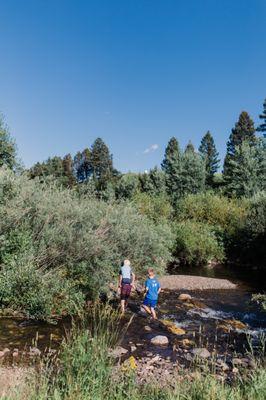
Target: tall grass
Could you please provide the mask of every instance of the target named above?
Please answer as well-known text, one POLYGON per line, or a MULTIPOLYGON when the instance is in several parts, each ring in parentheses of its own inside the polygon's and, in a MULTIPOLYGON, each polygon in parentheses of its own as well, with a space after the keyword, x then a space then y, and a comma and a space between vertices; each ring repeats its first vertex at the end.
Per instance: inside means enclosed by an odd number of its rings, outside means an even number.
POLYGON ((5 398, 5 400, 99 400, 264 400, 266 396, 266 372, 265 368, 255 371, 243 380, 239 379, 232 385, 220 382, 213 375, 194 374, 193 379, 185 376, 177 378, 174 387, 160 387, 160 382, 148 385, 137 384, 133 371, 114 368, 114 360, 110 355, 110 348, 116 344, 118 338, 121 333, 118 314, 110 308, 97 305, 91 308, 88 314, 81 323, 76 325, 70 335, 63 344, 59 358, 51 363, 46 361, 42 370, 31 383, 31 388, 25 394, 21 393, 5 398))

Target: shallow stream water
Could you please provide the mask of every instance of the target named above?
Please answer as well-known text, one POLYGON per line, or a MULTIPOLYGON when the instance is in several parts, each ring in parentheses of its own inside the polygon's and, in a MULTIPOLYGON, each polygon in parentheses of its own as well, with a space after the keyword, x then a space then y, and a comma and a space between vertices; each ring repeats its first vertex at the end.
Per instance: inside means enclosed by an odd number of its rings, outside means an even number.
MULTIPOLYGON (((169 291, 165 290, 160 297, 158 315, 162 321, 169 320, 185 331, 185 335, 177 336, 170 333, 162 323, 150 323, 148 319, 138 313, 141 302, 141 296, 131 300, 129 309, 134 312, 134 319, 127 332, 121 339, 121 344, 130 350, 131 346, 137 347, 134 354, 140 357, 144 354, 154 350, 150 344, 150 339, 157 334, 166 334, 169 338, 171 346, 160 350, 166 355, 171 351, 175 342, 187 339, 196 347, 205 347, 212 351, 214 349, 219 353, 233 352, 244 353, 251 342, 255 350, 266 331, 266 313, 261 312, 257 304, 251 302, 251 295, 256 291, 254 283, 250 284, 247 279, 240 280, 238 275, 237 281, 239 285, 237 289, 227 290, 181 291, 184 293, 188 293, 192 296, 194 303, 189 305, 178 300, 178 296, 181 292, 169 291), (237 320, 243 323, 245 327, 233 327, 225 321, 237 320), (151 331, 144 330, 147 323, 152 327, 151 331), (229 326, 229 331, 225 326, 229 326)), ((12 354, 16 348, 20 351, 16 362, 23 360, 20 356, 24 351, 28 351, 32 347, 38 347, 42 352, 48 349, 57 349, 71 325, 68 319, 59 320, 56 325, 34 321, 24 321, 18 318, 10 318, 0 317, 0 351, 6 348, 10 349, 10 355, 5 359, 13 363, 12 354)), ((227 278, 236 282, 236 279, 229 274, 227 269, 213 269, 205 268, 194 272, 202 276, 227 278)), ((181 269, 177 272, 183 275, 187 273, 191 275, 193 271, 181 269)))

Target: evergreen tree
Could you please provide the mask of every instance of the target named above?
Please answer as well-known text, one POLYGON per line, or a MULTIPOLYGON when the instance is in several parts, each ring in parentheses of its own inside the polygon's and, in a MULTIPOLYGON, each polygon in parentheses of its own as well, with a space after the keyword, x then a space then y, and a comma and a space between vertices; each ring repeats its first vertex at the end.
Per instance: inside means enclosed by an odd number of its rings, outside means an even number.
POLYGON ((30 168, 29 173, 30 178, 41 177, 53 176, 54 177, 59 180, 61 184, 65 184, 64 179, 64 174, 63 161, 61 157, 55 156, 56 157, 48 158, 45 162, 39 163, 41 162, 38 162, 30 168))
POLYGON ((129 173, 124 174, 119 180, 116 185, 115 189, 116 197, 119 199, 131 199, 136 193, 138 189, 139 183, 139 178, 137 174, 129 172, 129 173))
POLYGON ((65 185, 68 187, 73 187, 76 181, 73 172, 73 162, 72 158, 70 154, 67 154, 63 159, 63 172, 65 179, 65 185))
POLYGON ((218 171, 219 165, 220 160, 218 159, 219 153, 217 152, 213 137, 209 131, 207 131, 207 132, 202 139, 199 147, 199 151, 205 161, 206 175, 206 183, 207 185, 212 187, 214 184, 213 180, 214 176, 214 174, 218 171))
POLYGON ((162 163, 162 169, 165 174, 165 178, 166 188, 167 192, 174 202, 180 197, 181 191, 181 185, 182 157, 178 142, 176 138, 172 137, 168 143, 167 147, 166 147, 164 159, 162 163))
POLYGON ((201 156, 197 153, 195 151, 193 144, 189 142, 182 157, 182 162, 181 185, 181 196, 193 193, 197 193, 204 190, 206 173, 205 170, 205 163, 201 156))
POLYGON ((153 194, 158 195, 165 193, 166 190, 165 173, 156 167, 152 169, 151 169, 149 173, 149 177, 153 187, 153 194))
POLYGON ((108 181, 112 179, 114 175, 114 173, 112 157, 107 146, 101 138, 97 138, 93 144, 91 150, 91 164, 92 174, 94 179, 97 183, 98 189, 104 189, 108 181))
POLYGON ((229 160, 230 175, 225 175, 226 193, 230 196, 243 197, 241 196, 250 197, 259 191, 266 189, 265 172, 266 172, 265 165, 266 148, 265 147, 265 143, 259 139, 255 145, 251 145, 249 141, 246 140, 236 147, 234 157, 229 160))
POLYGON ((3 118, 0 115, 0 167, 5 166, 9 168, 14 169, 16 166, 16 148, 14 140, 11 138, 7 127, 4 122, 3 118))
POLYGON ((244 111, 240 114, 238 122, 235 125, 231 132, 229 139, 227 143, 227 151, 224 163, 224 175, 230 175, 231 173, 230 169, 231 165, 232 165, 230 161, 234 158, 236 147, 240 145, 243 141, 247 141, 250 145, 254 145, 257 139, 255 135, 255 130, 254 123, 247 112, 244 111))
POLYGON ((73 167, 74 173, 74 174, 76 177, 77 182, 81 183, 82 182, 85 180, 84 174, 84 170, 82 161, 83 159, 82 154, 79 150, 74 157, 73 167))
POLYGON ((266 130, 266 97, 263 104, 263 110, 262 114, 259 115, 259 118, 263 121, 259 126, 257 129, 257 131, 262 132, 265 138, 266 136, 266 132, 265 134, 266 130))
POLYGON ((83 150, 82 155, 82 162, 81 160, 82 166, 80 167, 84 170, 83 171, 84 180, 88 180, 92 173, 91 155, 91 153, 90 149, 87 148, 83 150))
POLYGON ((147 172, 139 175, 140 187, 141 192, 147 193, 155 196, 160 194, 165 193, 165 173, 157 168, 158 167, 156 167, 147 172))

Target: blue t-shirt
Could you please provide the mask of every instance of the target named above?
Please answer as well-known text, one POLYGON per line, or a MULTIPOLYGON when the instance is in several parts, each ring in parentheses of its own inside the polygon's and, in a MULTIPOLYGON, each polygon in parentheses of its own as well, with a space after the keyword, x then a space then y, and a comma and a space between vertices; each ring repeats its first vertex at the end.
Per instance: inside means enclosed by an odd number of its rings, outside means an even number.
POLYGON ((145 287, 148 288, 148 291, 146 295, 146 298, 152 300, 157 300, 158 298, 158 291, 160 287, 160 285, 159 281, 155 278, 148 278, 145 283, 145 287))

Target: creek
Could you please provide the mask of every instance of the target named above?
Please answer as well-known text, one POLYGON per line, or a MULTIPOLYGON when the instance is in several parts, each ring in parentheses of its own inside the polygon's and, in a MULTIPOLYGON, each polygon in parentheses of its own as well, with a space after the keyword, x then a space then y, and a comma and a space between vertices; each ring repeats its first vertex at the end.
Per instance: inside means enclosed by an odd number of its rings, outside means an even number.
MULTIPOLYGON (((165 289, 160 298, 158 313, 160 322, 152 322, 146 317, 139 315, 138 311, 141 303, 141 295, 131 300, 130 308, 134 313, 134 318, 128 330, 121 339, 120 344, 128 351, 128 355, 132 353, 136 359, 150 354, 160 354, 164 357, 168 357, 173 354, 173 345, 181 346, 185 349, 191 346, 195 347, 206 348, 210 351, 215 351, 220 354, 244 354, 251 343, 254 349, 258 348, 262 339, 266 332, 266 313, 262 312, 257 304, 251 301, 251 294, 261 290, 262 279, 256 280, 256 273, 252 272, 249 277, 243 273, 242 275, 227 267, 220 266, 211 269, 207 267, 195 270, 180 268, 176 273, 229 279, 237 283, 238 287, 233 290, 170 291, 165 289), (168 335, 170 346, 155 349, 151 344, 151 338, 157 335, 168 335), (193 299, 189 302, 178 301, 178 296, 181 292, 190 294, 193 299), (174 333, 163 322, 170 323, 184 331, 182 335, 174 333), (238 321, 238 323, 233 323, 229 321, 238 321), (146 329, 148 324, 151 329, 146 329)), ((6 348, 11 351, 1 361, 8 364, 27 363, 32 359, 28 355, 31 348, 36 347, 43 352, 48 349, 57 350, 72 322, 68 319, 60 319, 56 325, 37 321, 24 321, 19 318, 12 318, 0 317, 0 352, 6 348)))

